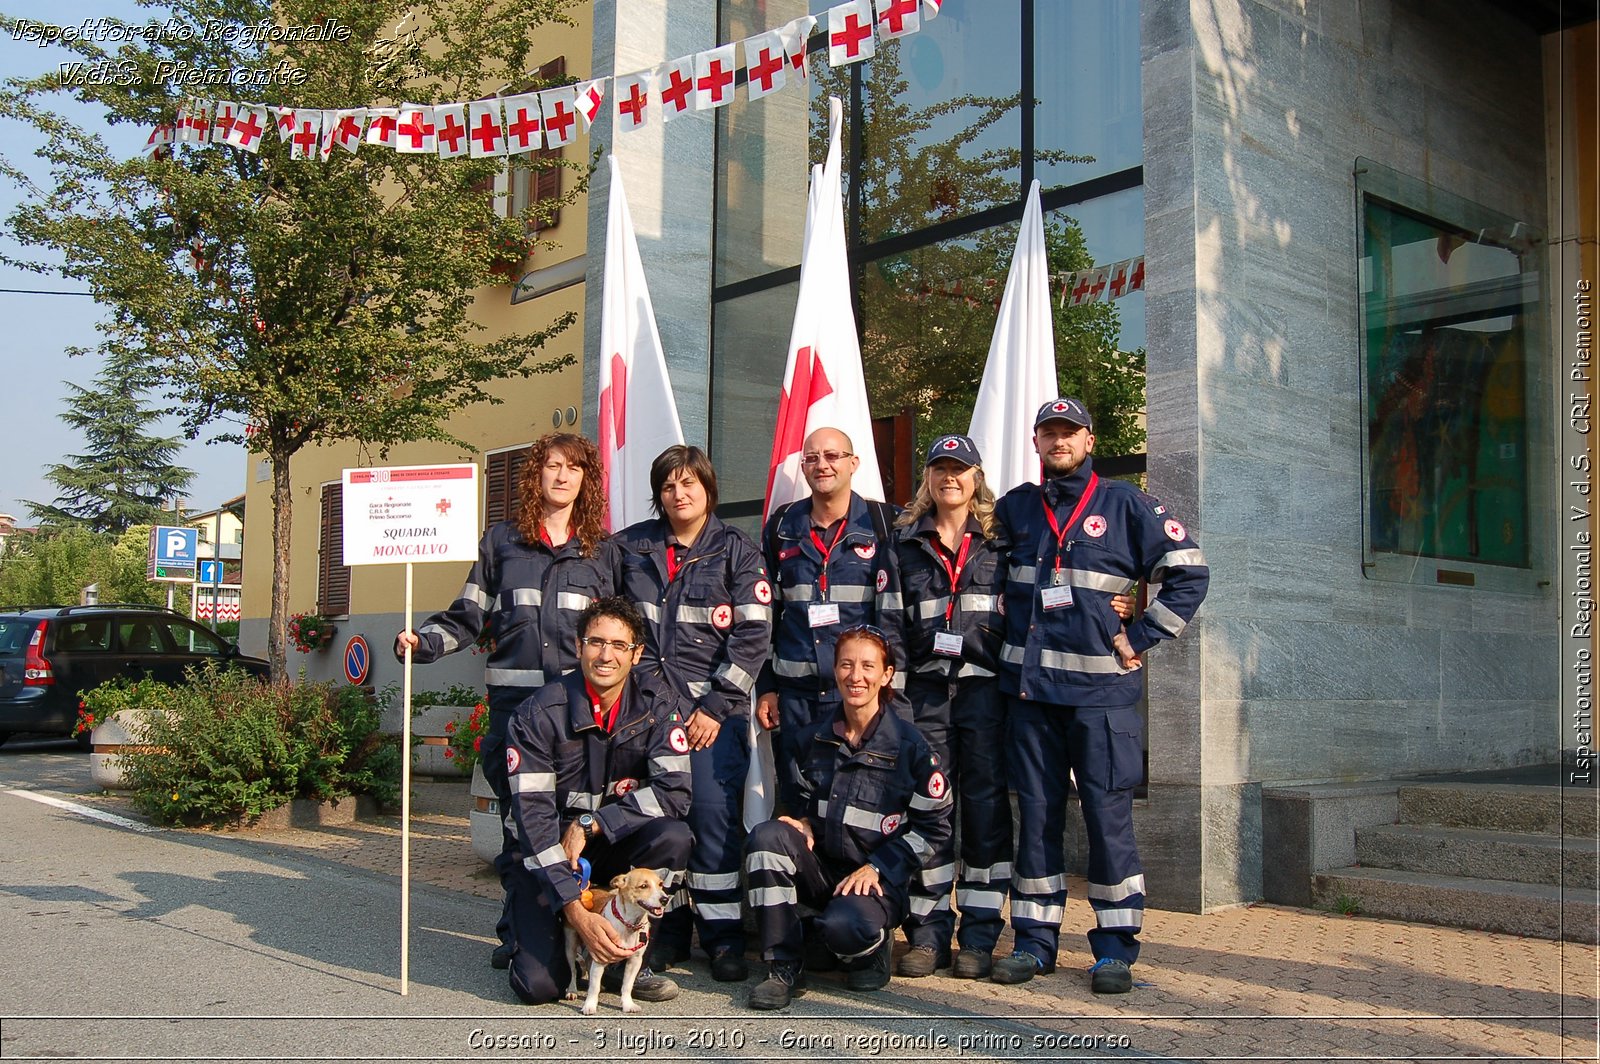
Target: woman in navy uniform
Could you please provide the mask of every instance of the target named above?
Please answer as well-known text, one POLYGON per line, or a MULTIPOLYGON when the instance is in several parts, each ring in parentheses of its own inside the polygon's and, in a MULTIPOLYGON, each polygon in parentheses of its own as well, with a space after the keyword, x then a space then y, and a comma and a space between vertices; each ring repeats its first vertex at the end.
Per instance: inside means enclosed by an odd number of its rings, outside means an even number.
POLYGON ((749 836, 745 863, 752 905, 770 977, 753 989, 749 1003, 754 1009, 779 1009, 804 990, 801 903, 822 911, 815 924, 826 948, 844 963, 849 989, 872 992, 889 983, 893 931, 906 914, 910 879, 949 839, 950 786, 924 738, 891 710, 892 654, 885 634, 874 626, 860 625, 842 630, 835 643, 834 676, 841 695, 839 707, 800 732, 794 774, 795 814, 760 824, 749 836))
MULTIPOLYGON (((616 538, 626 548, 625 591, 646 619, 646 645, 642 667, 661 675, 694 706, 686 727, 692 765, 693 799, 687 819, 696 839, 687 870, 687 886, 702 947, 710 957, 712 976, 719 981, 742 981, 748 976, 739 897, 739 867, 743 848, 742 793, 750 758, 749 729, 750 693, 770 647, 772 593, 759 548, 742 532, 721 522, 713 513, 718 498, 716 474, 706 453, 699 447, 676 445, 659 454, 651 468, 652 506, 658 516, 623 529, 616 538)), ((675 905, 653 930, 649 962, 657 971, 689 956, 690 912, 679 893, 675 905)))
MULTIPOLYGON (((623 584, 623 550, 605 535, 606 503, 600 454, 591 441, 571 433, 549 433, 536 441, 520 472, 518 515, 487 528, 480 542, 479 554, 458 597, 449 608, 428 618, 415 632, 405 631, 396 636, 395 655, 401 660, 408 644, 416 664, 427 664, 487 637, 491 646, 485 672, 490 721, 480 750, 484 773, 499 802, 504 837, 501 857, 496 862, 504 886, 506 856, 516 848, 516 838, 503 822, 511 810, 504 754, 507 726, 516 707, 546 684, 577 668, 578 618, 593 601, 619 592, 623 584)), ((494 968, 506 968, 510 959, 507 918, 503 915, 497 928, 501 944, 490 957, 494 968)))

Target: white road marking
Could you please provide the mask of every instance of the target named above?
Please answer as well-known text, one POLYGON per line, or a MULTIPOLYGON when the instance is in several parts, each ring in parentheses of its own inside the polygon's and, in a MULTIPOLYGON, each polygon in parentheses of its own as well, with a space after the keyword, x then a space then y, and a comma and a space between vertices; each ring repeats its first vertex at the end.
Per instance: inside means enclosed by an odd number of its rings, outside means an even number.
POLYGON ((19 789, 9 789, 0 792, 23 798, 60 809, 95 820, 144 833, 153 833, 162 830, 151 825, 139 822, 102 810, 47 795, 19 789))

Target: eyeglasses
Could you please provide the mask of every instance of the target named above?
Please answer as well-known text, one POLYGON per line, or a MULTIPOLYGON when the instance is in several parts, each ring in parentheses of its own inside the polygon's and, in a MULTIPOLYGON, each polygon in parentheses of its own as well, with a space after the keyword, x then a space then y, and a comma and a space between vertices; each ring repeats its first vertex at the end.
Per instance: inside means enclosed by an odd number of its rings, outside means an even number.
POLYGON ((643 645, 642 643, 628 642, 617 640, 608 640, 597 637, 582 637, 579 641, 582 646, 597 652, 605 648, 611 649, 614 653, 621 654, 630 653, 643 645))
POLYGON ((876 638, 887 643, 887 637, 884 631, 878 627, 867 623, 861 623, 844 629, 839 633, 840 637, 853 634, 865 634, 876 638))
POLYGON ((807 453, 802 456, 802 465, 809 467, 816 466, 825 462, 830 465, 835 465, 845 459, 854 456, 854 452, 830 451, 825 451, 818 453, 807 453))

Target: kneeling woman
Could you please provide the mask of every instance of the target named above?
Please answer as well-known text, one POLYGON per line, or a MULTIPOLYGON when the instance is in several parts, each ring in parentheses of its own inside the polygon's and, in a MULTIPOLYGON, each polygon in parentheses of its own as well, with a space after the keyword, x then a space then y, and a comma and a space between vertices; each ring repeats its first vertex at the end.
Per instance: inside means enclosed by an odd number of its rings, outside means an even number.
POLYGON ((838 711, 805 729, 796 742, 800 818, 786 816, 760 825, 749 835, 745 862, 749 892, 770 976, 751 992, 752 1009, 782 1009, 804 988, 801 904, 823 911, 815 926, 828 949, 842 960, 850 990, 877 991, 889 982, 892 933, 907 913, 908 884, 929 855, 941 849, 950 834, 950 788, 927 743, 916 730, 889 710, 893 665, 883 632, 863 624, 840 632, 835 649, 835 678, 843 699, 838 711))

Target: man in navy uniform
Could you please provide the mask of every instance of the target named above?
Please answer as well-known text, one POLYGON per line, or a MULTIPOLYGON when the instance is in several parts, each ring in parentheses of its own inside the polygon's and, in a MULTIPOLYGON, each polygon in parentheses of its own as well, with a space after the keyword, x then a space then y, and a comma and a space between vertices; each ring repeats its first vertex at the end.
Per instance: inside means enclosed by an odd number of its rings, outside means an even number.
POLYGON ((995 511, 1010 546, 1004 598, 1006 625, 1001 654, 1001 691, 1008 697, 1010 774, 1018 796, 1019 832, 1010 898, 1015 952, 994 964, 993 980, 1018 984, 1055 969, 1066 894, 1064 834, 1069 768, 1075 778, 1088 838, 1088 894, 1097 922, 1087 935, 1094 958, 1090 987, 1096 994, 1129 992, 1143 918, 1145 886, 1133 832, 1132 796, 1143 774, 1143 725, 1136 706, 1142 692, 1142 654, 1158 642, 1179 635, 1207 593, 1209 574, 1204 558, 1184 526, 1159 501, 1125 482, 1101 479, 1093 470, 1093 419, 1080 399, 1062 398, 1043 404, 1035 418, 1034 441, 1043 466, 1044 484, 1022 484, 1000 499, 995 511), (1143 616, 1125 627, 1110 606, 1111 596, 1131 590, 1141 578, 1159 588, 1143 616))

